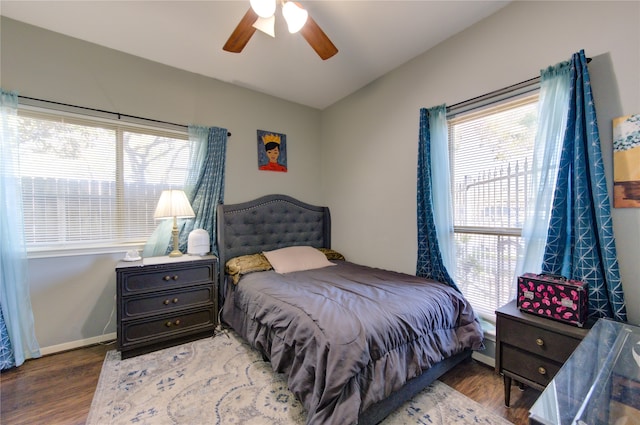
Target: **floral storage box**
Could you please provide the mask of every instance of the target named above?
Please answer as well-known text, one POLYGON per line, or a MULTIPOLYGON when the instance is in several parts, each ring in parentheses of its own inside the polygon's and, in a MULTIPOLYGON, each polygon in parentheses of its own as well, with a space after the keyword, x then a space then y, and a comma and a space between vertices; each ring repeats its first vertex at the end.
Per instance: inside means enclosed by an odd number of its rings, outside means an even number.
POLYGON ((588 298, 587 284, 581 281, 568 279, 561 276, 528 273, 518 277, 517 298, 517 305, 520 310, 540 316, 549 318, 582 327, 587 320, 588 298))

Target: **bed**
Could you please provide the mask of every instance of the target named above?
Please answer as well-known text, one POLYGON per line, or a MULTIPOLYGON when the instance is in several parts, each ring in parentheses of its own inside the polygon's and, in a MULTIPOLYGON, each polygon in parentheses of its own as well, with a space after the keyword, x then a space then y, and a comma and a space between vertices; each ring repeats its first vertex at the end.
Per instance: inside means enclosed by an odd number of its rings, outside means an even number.
POLYGON ((217 211, 217 233, 221 272, 222 322, 233 329, 270 361, 274 372, 286 374, 289 388, 300 400, 307 410, 307 424, 376 424, 444 373, 471 356, 471 351, 482 348, 482 330, 469 302, 456 290, 443 284, 414 276, 351 263, 338 252, 331 250, 331 224, 329 208, 311 205, 285 195, 269 195, 252 201, 233 205, 219 205, 217 211), (298 257, 287 263, 287 255, 297 256, 299 251, 318 259, 310 250, 320 253, 327 265, 311 264, 307 270, 307 258, 298 257))

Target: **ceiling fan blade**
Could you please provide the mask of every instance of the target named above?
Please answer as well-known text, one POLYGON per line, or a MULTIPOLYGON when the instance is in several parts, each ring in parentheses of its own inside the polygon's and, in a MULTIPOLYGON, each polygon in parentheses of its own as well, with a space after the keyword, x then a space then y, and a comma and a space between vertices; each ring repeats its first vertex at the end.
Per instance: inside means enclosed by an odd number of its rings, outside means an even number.
POLYGON ((321 58, 325 60, 335 55, 338 51, 338 50, 328 37, 313 19, 309 16, 305 24, 300 32, 305 39, 321 58))
POLYGON ((240 53, 246 45, 256 30, 256 29, 253 25, 259 17, 250 7, 241 20, 223 47, 223 50, 235 53, 240 53))

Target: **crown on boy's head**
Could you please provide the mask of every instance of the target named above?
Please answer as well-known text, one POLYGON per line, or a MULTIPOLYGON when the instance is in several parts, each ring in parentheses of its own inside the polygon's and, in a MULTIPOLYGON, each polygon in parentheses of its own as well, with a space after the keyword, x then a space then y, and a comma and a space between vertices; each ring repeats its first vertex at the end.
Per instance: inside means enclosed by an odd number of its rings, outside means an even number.
POLYGON ((267 134, 262 136, 263 143, 266 145, 268 143, 273 142, 279 145, 281 143, 281 139, 280 135, 272 134, 267 134))

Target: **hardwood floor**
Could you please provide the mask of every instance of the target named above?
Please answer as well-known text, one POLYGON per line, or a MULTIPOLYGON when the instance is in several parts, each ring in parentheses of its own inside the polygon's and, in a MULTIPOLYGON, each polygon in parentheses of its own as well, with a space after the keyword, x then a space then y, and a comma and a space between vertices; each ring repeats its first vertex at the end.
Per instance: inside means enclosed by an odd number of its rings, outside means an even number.
POLYGON ((494 369, 482 363, 471 361, 457 367, 442 376, 439 380, 480 404, 487 409, 517 425, 528 425, 528 411, 539 396, 541 392, 528 387, 521 391, 515 381, 511 388, 510 408, 504 406, 504 389, 502 377, 496 374, 494 369))
POLYGON ((4 371, 0 375, 0 423, 15 425, 40 424, 81 425, 85 423, 97 384, 106 352, 115 348, 111 345, 97 345, 29 360, 19 367, 4 371))
MULTIPOLYGON (((85 424, 106 352, 114 348, 114 345, 96 345, 27 361, 20 367, 5 371, 0 374, 0 423, 8 425, 46 424, 53 425, 80 425, 85 424)), ((440 380, 460 392, 497 414, 518 425, 528 424, 528 410, 540 393, 532 389, 519 390, 516 385, 512 386, 511 408, 504 407, 504 399, 502 379, 494 373, 493 369, 481 363, 473 361, 464 363, 443 376, 440 380)))

